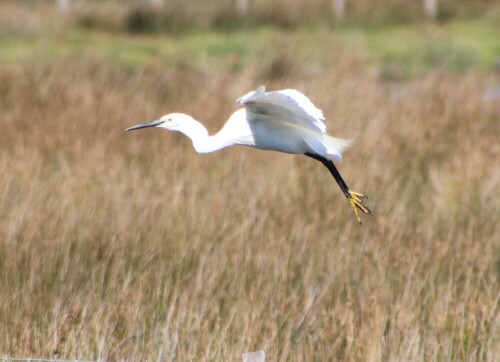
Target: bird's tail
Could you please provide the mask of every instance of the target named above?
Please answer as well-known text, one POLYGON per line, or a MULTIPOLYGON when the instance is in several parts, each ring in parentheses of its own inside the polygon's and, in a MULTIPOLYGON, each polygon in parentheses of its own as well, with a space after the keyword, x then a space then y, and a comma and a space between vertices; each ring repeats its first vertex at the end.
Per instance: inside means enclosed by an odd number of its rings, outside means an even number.
POLYGON ((323 141, 326 147, 326 154, 342 162, 342 153, 352 144, 353 140, 349 140, 337 138, 326 135, 323 136, 323 141))

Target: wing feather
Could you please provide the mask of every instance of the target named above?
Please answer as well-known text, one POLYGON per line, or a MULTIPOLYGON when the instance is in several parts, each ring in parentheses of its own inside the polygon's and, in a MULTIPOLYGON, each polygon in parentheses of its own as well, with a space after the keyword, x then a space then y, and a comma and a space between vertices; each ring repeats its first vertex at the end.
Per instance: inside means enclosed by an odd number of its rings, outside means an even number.
POLYGON ((299 126, 326 134, 326 127, 323 122, 324 118, 322 111, 313 104, 308 97, 296 90, 291 89, 269 92, 265 92, 265 87, 261 86, 254 92, 250 92, 236 101, 245 107, 249 121, 251 121, 271 119, 275 121, 292 123, 299 126))

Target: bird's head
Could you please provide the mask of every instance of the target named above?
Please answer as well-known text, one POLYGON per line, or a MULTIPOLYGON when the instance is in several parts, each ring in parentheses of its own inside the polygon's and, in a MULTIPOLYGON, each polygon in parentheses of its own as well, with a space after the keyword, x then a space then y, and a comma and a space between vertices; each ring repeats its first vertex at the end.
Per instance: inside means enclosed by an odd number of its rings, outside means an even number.
POLYGON ((156 127, 174 131, 178 131, 182 128, 190 124, 194 121, 192 117, 188 115, 180 113, 172 113, 166 115, 155 121, 148 123, 137 125, 126 129, 125 131, 130 131, 150 127, 156 127))

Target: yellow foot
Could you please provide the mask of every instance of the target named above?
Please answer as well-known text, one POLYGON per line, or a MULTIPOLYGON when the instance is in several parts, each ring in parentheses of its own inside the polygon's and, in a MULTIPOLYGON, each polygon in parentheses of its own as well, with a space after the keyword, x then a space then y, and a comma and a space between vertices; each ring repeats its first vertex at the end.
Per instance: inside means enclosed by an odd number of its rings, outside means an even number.
POLYGON ((361 219, 358 212, 358 209, 365 214, 371 215, 372 214, 370 210, 366 204, 365 205, 364 200, 368 198, 362 194, 353 191, 349 191, 351 196, 348 199, 355 212, 357 218, 359 223, 362 224, 361 219))

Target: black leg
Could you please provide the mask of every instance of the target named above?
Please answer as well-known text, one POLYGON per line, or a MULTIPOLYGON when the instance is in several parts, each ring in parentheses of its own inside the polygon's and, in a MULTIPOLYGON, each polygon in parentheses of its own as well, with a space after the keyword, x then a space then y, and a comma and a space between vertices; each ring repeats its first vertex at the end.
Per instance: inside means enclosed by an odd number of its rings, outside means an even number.
POLYGON ((361 223, 361 220, 358 214, 358 209, 362 211, 363 213, 372 215, 370 210, 363 200, 367 197, 357 192, 351 191, 343 179, 332 161, 321 156, 314 154, 306 153, 305 155, 321 162, 326 166, 340 187, 342 191, 353 207, 359 222, 361 223))
POLYGON ((318 155, 307 153, 305 155, 321 162, 326 166, 340 187, 346 197, 350 199, 351 195, 348 187, 343 179, 332 161, 318 155))

